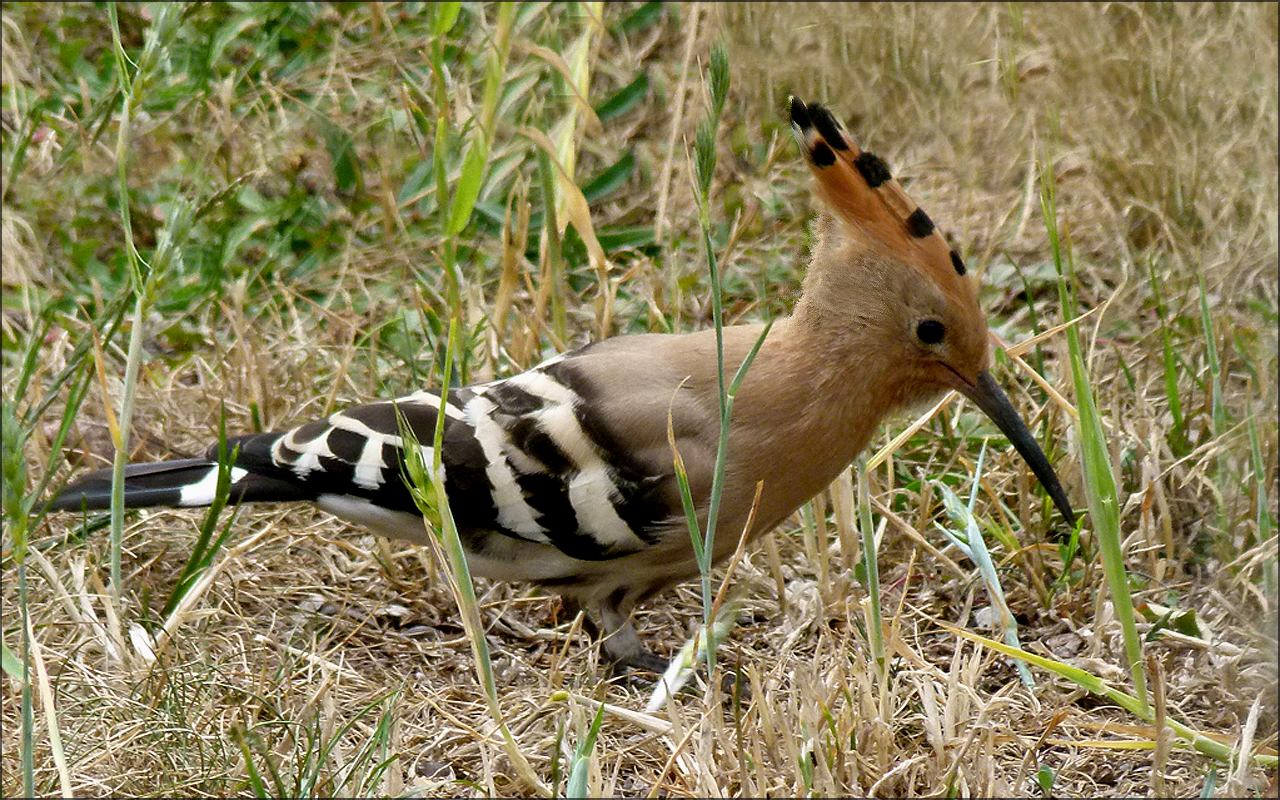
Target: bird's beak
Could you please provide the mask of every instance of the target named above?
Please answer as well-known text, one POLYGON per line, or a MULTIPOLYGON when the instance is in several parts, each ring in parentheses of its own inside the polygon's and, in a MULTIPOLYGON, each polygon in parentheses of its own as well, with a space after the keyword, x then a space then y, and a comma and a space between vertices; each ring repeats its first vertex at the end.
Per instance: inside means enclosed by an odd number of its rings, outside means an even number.
POLYGON ((1070 525, 1074 527, 1075 515, 1056 474, 1045 455, 1001 388, 996 383, 987 370, 982 370, 973 384, 963 380, 959 382, 959 390, 989 416, 1007 437, 1045 488, 1056 506, 1070 525))

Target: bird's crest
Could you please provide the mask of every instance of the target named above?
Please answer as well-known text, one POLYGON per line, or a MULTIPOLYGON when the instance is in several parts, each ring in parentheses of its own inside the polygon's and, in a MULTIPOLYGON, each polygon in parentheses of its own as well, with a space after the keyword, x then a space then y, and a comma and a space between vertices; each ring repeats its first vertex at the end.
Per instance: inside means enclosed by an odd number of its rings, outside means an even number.
POLYGON ((885 162, 871 152, 860 149, 830 111, 823 105, 805 103, 793 96, 790 106, 790 116, 809 164, 815 176, 819 192, 839 219, 870 234, 894 255, 906 263, 919 265, 940 277, 953 273, 963 276, 967 270, 958 254, 949 246, 925 211, 908 196, 885 162))

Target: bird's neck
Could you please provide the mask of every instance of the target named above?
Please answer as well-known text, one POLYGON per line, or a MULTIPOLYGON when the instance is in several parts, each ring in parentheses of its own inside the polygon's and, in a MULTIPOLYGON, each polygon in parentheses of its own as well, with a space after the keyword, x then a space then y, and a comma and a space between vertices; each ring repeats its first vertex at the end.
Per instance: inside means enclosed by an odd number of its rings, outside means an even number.
MULTIPOLYGON (((887 383, 893 373, 891 364, 853 329, 839 330, 801 312, 776 324, 752 365, 734 405, 727 488, 738 503, 750 506, 757 480, 765 483, 754 532, 761 532, 774 526, 836 478, 867 444, 886 414, 894 408, 897 391, 887 383)), ((731 370, 747 353, 754 337, 742 335, 726 350, 726 371, 731 370)))

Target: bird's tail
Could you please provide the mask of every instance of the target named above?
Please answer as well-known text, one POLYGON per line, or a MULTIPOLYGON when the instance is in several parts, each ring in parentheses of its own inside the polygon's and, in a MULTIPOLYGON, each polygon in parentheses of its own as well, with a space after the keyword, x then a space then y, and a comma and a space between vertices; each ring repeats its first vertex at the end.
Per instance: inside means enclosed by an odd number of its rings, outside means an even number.
MULTIPOLYGON (((214 501, 217 490, 218 462, 206 459, 186 459, 162 462, 126 465, 124 475, 124 503, 127 508, 208 506, 214 501)), ((313 495, 297 484, 277 478, 254 473, 241 467, 231 466, 230 471, 230 489, 228 502, 287 501, 314 499, 313 495)), ((107 510, 111 503, 112 469, 101 469, 90 473, 66 487, 50 502, 49 511, 107 510)))

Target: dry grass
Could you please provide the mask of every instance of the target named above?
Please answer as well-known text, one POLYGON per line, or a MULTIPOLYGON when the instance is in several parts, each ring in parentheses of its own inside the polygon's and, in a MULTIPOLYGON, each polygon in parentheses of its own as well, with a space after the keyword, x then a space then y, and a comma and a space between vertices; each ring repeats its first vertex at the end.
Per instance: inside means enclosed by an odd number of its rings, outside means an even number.
MULTIPOLYGON (((645 71, 651 90, 636 107, 573 140, 580 184, 631 152, 637 165, 621 188, 591 204, 596 230, 660 226, 661 245, 612 250, 613 332, 705 327, 710 316, 683 145, 705 112, 698 66, 716 37, 728 44, 733 81, 715 190, 730 321, 783 313, 795 299, 812 210, 804 169, 781 119, 787 93, 829 101, 865 145, 884 156, 981 275, 992 327, 1010 343, 1061 322, 1034 174, 1037 155, 1053 160, 1086 308, 1107 307, 1086 323, 1092 373, 1122 495, 1127 562, 1137 601, 1194 611, 1200 635, 1152 635, 1145 649, 1161 672, 1168 714, 1236 743, 1256 702, 1255 753, 1276 750, 1275 534, 1258 530, 1277 499, 1277 11, 1275 5, 897 6, 670 7, 653 25, 601 34, 587 62, 595 105, 645 71), (1225 427, 1215 425, 1198 278, 1208 289, 1225 427), (1248 414, 1256 414, 1264 479, 1254 480, 1248 414)), ((397 195, 431 149, 406 113, 407 86, 425 87, 417 103, 434 123, 427 55, 431 14, 410 4, 317 10, 244 28, 216 58, 207 84, 187 86, 209 32, 228 29, 238 13, 222 6, 190 9, 153 107, 136 120, 129 182, 140 249, 151 248, 172 198, 215 199, 187 245, 187 266, 160 288, 137 395, 133 459, 199 452, 215 432, 220 399, 231 429, 271 428, 428 381, 439 359, 438 324, 417 314, 414 287, 445 317, 433 208, 397 195), (359 180, 342 186, 342 135, 357 153, 359 180)), ((199 514, 157 510, 127 517, 122 607, 107 602, 105 531, 82 538, 64 516, 32 531, 29 609, 54 705, 36 700, 36 789, 60 791, 46 723, 53 710, 75 794, 224 795, 251 791, 242 740, 272 791, 434 795, 523 793, 492 730, 450 594, 423 550, 376 540, 307 509, 245 508, 219 571, 153 662, 128 637, 129 627, 158 613, 195 537, 199 514)), ((932 527, 943 518, 932 478, 966 490, 988 423, 954 403, 893 452, 869 477, 884 535, 879 554, 892 672, 879 687, 865 629, 848 477, 745 557, 733 577, 742 612, 720 658, 744 676, 751 695, 735 704, 718 687, 681 695, 652 719, 606 713, 588 783, 594 794, 741 795, 1027 795, 1042 764, 1062 795, 1198 795, 1213 768, 1219 794, 1275 793, 1276 772, 1214 763, 1177 747, 1153 750, 1154 728, 1043 672, 1029 693, 1008 661, 956 639, 938 621, 979 628, 988 602, 976 571, 932 527)), ((121 290, 110 53, 99 8, 4 6, 4 395, 22 410, 39 400, 104 301, 121 290), (42 306, 58 308, 26 397, 13 397, 15 373, 42 306), (51 97, 18 170, 11 171, 25 121, 51 97)), ((504 708, 521 750, 548 782, 590 728, 595 698, 628 710, 644 707, 645 683, 605 677, 594 648, 527 587, 479 583, 504 708)), ((1035 521, 1044 502, 1015 454, 991 451, 977 513, 1019 546, 992 545, 1024 645, 1125 685, 1121 644, 1097 563, 1064 564, 1035 521)), ((552 310, 563 303, 565 344, 586 341, 600 326, 596 273, 571 250, 562 283, 491 227, 471 227, 465 243, 461 316, 473 326, 510 298, 472 347, 471 378, 511 373, 560 346, 552 310)), ((481 203, 541 206, 535 148, 516 127, 550 128, 574 109, 572 97, 547 90, 553 70, 525 42, 564 52, 589 22, 569 7, 524 19, 505 72, 513 96, 498 117, 492 160, 514 171, 487 181, 481 203)), ((1072 497, 1081 497, 1069 416, 1013 364, 999 374, 1053 457, 1072 497)), ((481 102, 482 62, 494 11, 469 9, 454 36, 470 50, 449 53, 456 130, 481 102)), ((691 582, 639 612, 638 627, 656 651, 673 654, 701 618, 698 591, 691 582)), ((111 459, 100 387, 82 407, 65 461, 98 467, 111 459)), ((3 794, 21 792, 18 681, 3 677, 3 794)), ((1055 335, 1025 360, 1070 399, 1064 340, 1055 335)), ((20 637, 12 543, 5 534, 3 641, 16 653, 20 637)), ((25 449, 30 476, 43 474, 62 400, 35 423, 25 449)), ((125 335, 104 343, 108 394, 118 406, 125 335)), ((139 48, 148 15, 131 6, 120 14, 126 48, 139 48)), ((635 8, 608 8, 603 21, 613 27, 635 8)), ((886 425, 878 450, 911 420, 886 425)))

